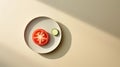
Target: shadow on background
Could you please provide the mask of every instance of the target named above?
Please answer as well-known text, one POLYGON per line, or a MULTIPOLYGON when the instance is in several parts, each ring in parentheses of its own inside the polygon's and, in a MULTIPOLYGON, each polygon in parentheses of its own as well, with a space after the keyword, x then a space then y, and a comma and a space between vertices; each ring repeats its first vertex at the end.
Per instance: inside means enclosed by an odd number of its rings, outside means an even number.
MULTIPOLYGON (((20 53, 13 49, 9 48, 9 46, 5 46, 5 44, 0 44, 0 67, 46 67, 44 66, 40 63, 35 61, 30 58, 29 58, 26 56, 20 53)), ((18 48, 18 47, 17 46, 17 48, 18 48)))
POLYGON ((82 20, 89 24, 93 26, 109 33, 119 38, 120 38, 120 29, 119 31, 120 27, 120 0, 38 0, 36 1, 42 2, 53 7, 66 13, 80 20, 82 20))
POLYGON ((42 56, 49 59, 57 59, 62 57, 67 53, 71 46, 71 43, 72 39, 71 34, 67 27, 62 24, 58 22, 59 26, 60 25, 62 32, 62 37, 60 45, 53 51, 50 53, 45 54, 41 54, 41 56, 42 56))

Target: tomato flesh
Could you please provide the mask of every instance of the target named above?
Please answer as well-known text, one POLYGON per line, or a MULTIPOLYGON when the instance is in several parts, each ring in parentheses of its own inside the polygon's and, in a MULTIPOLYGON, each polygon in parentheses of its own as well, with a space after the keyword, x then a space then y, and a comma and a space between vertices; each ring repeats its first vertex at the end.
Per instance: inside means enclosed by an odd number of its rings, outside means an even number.
POLYGON ((48 32, 47 32, 43 29, 38 29, 34 31, 32 35, 32 40, 33 38, 34 43, 36 43, 36 45, 43 46, 47 45, 49 41, 49 36, 48 32))

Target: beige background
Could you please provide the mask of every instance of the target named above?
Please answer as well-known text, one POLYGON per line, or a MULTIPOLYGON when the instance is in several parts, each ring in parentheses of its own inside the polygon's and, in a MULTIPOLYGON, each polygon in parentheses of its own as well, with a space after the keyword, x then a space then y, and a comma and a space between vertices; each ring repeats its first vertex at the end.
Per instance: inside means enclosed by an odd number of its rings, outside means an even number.
POLYGON ((120 15, 120 1, 118 0, 66 0, 55 0, 26 0, 0 0, 0 67, 120 67, 120 15), (29 21, 38 16, 46 16, 50 17, 59 22, 64 30, 65 39, 63 39, 62 48, 60 46, 59 50, 52 53, 51 54, 43 55, 38 54, 31 50, 26 44, 24 40, 24 30, 29 21))

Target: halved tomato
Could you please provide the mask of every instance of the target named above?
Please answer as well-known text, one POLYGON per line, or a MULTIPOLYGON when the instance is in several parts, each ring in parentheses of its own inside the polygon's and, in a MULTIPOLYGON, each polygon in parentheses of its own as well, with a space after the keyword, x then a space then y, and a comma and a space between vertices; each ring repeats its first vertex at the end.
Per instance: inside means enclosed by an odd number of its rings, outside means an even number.
POLYGON ((38 29, 34 31, 32 35, 32 40, 33 38, 34 43, 36 43, 36 45, 43 46, 47 45, 47 44, 49 41, 49 36, 48 32, 47 32, 43 29, 38 29))

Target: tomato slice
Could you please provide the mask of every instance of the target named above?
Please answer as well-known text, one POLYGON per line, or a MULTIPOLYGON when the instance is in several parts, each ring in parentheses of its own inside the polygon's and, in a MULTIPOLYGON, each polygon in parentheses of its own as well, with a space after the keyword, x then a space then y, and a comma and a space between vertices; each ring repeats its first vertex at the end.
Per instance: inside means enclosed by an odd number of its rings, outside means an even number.
POLYGON ((32 40, 33 38, 34 43, 36 43, 36 45, 43 46, 47 45, 47 44, 49 41, 49 34, 43 29, 38 29, 34 31, 32 35, 32 40))

